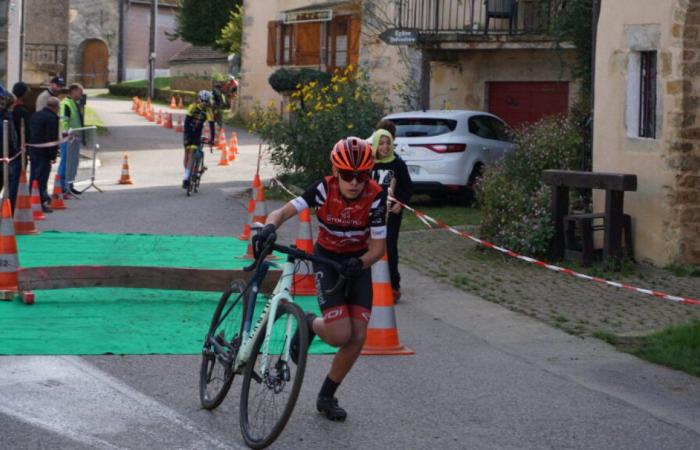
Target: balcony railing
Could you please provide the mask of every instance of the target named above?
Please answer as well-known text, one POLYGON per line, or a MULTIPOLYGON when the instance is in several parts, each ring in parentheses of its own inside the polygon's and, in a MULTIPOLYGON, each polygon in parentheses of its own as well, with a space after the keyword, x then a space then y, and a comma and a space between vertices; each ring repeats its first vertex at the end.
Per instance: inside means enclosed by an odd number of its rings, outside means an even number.
POLYGON ((551 26, 552 20, 563 7, 565 0, 397 0, 396 27, 402 29, 417 29, 421 35, 454 33, 471 35, 518 34, 544 34, 551 26))

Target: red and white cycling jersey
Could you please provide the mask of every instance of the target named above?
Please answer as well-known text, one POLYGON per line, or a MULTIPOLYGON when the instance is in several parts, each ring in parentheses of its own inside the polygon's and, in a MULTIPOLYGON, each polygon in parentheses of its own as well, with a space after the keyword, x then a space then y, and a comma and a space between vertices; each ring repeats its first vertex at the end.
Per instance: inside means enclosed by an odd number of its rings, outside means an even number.
POLYGON ((317 241, 319 245, 330 252, 339 253, 349 253, 363 250, 367 248, 369 239, 386 239, 386 195, 383 189, 373 180, 369 180, 358 198, 353 200, 347 200, 341 196, 338 180, 334 177, 328 176, 313 184, 300 196, 294 199, 292 203, 298 212, 308 208, 315 208, 317 218, 320 225, 320 229, 317 241))

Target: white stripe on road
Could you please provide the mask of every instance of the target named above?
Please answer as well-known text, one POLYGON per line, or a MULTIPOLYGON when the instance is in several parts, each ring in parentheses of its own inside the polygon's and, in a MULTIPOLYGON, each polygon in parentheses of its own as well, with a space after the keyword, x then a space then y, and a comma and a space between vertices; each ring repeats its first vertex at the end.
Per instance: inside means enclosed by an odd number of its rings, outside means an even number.
POLYGON ((134 389, 78 357, 3 357, 0 361, 0 412, 90 446, 114 449, 149 443, 180 448, 210 448, 245 448, 240 446, 219 441, 177 412, 134 389), (168 442, 168 439, 178 439, 178 442, 168 442))

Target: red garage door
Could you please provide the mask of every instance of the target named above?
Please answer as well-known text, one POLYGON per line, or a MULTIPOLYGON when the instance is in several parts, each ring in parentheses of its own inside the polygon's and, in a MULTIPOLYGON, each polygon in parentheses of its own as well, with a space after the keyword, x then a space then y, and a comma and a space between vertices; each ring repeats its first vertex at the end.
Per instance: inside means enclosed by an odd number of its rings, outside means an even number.
POLYGON ((568 82, 492 82, 488 84, 489 98, 489 111, 505 120, 512 127, 519 128, 529 123, 535 122, 546 116, 557 115, 567 115, 568 109, 569 86, 568 82))

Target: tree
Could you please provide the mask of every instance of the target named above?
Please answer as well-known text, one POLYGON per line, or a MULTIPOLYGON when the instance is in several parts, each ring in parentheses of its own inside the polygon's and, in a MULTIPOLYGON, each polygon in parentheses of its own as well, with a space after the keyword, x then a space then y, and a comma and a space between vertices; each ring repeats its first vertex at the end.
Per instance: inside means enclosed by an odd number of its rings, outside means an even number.
POLYGON ((242 0, 179 0, 179 9, 176 14, 176 30, 174 36, 179 38, 193 45, 214 47, 222 29, 228 23, 231 11, 236 7, 242 5, 242 0))
POLYGON ((236 5, 230 13, 230 14, 228 23, 221 29, 219 37, 216 41, 217 48, 230 53, 241 54, 243 20, 243 10, 241 5, 236 5))

